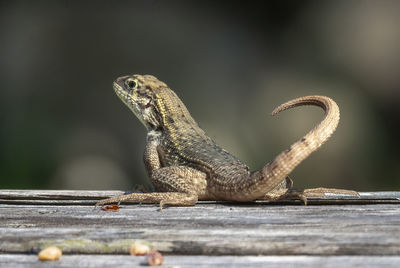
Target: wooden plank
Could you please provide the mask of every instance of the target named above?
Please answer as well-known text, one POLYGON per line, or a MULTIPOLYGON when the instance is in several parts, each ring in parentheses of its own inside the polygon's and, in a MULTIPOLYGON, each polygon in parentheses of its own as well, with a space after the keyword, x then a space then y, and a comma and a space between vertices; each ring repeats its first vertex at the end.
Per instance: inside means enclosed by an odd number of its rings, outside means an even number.
POLYGON ((138 240, 148 241, 156 248, 166 254, 203 255, 377 255, 400 255, 400 206, 395 204, 315 206, 271 205, 263 203, 240 204, 222 203, 201 203, 193 207, 170 207, 160 211, 158 205, 123 205, 118 213, 95 210, 90 206, 0 205, 0 253, 23 253, 38 252, 41 248, 51 245, 59 245, 66 254, 127 254, 129 245, 138 240))
POLYGON ((45 199, 54 200, 96 200, 113 196, 124 194, 126 192, 120 191, 98 191, 94 190, 90 191, 86 190, 0 190, 0 199, 6 200, 11 199, 19 200, 17 199, 33 200, 37 199, 42 200, 47 200, 45 199))
MULTIPOLYGON (((64 190, 0 190, 0 204, 4 204, 47 205, 89 205, 94 204, 98 200, 113 196, 117 196, 126 193, 122 191, 86 191, 64 190)), ((359 198, 349 195, 328 195, 323 198, 310 198, 307 205, 349 204, 383 204, 396 203, 400 204, 400 192, 361 192, 359 198)), ((293 204, 301 204, 302 202, 298 200, 290 200, 286 201, 257 201, 258 203, 277 204, 284 204, 288 205, 293 204)), ((226 202, 218 202, 221 203, 228 203, 226 202)))
MULTIPOLYGON (((207 267, 230 267, 235 268, 248 267, 291 268, 300 267, 304 268, 315 267, 335 268, 340 267, 357 267, 370 268, 374 267, 397 268, 400 264, 400 256, 217 256, 181 256, 173 255, 171 256, 164 256, 164 267, 198 268, 207 267)), ((89 267, 143 267, 144 257, 137 257, 125 255, 63 255, 58 261, 52 262, 44 262, 38 261, 36 255, 6 254, 0 256, 0 267, 11 267, 89 267)))

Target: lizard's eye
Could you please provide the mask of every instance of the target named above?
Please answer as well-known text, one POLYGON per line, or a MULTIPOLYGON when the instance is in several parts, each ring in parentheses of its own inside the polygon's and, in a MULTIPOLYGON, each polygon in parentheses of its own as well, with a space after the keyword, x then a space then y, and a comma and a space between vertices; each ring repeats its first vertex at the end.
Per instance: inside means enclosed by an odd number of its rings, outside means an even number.
POLYGON ((130 79, 125 82, 127 83, 125 83, 128 88, 128 89, 132 90, 136 88, 137 86, 137 82, 135 80, 131 79, 130 79))

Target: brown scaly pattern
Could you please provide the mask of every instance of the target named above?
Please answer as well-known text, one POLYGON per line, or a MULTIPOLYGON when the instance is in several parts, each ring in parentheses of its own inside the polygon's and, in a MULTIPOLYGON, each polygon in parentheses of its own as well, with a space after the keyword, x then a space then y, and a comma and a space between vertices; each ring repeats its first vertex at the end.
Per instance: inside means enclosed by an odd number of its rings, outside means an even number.
POLYGON ((132 75, 118 78, 114 83, 114 90, 119 97, 133 112, 148 130, 144 159, 147 172, 156 190, 154 193, 135 193, 114 197, 99 201, 96 205, 117 202, 127 201, 157 203, 182 206, 193 205, 199 200, 253 201, 259 199, 269 200, 282 199, 301 199, 306 203, 307 197, 314 196, 323 196, 327 193, 357 195, 357 192, 346 190, 322 188, 308 189, 300 191, 291 189, 292 183, 288 176, 293 169, 310 154, 321 146, 333 133, 339 123, 339 109, 335 102, 328 97, 320 96, 310 96, 298 98, 281 105, 273 111, 273 115, 290 108, 302 105, 314 105, 322 107, 325 111, 325 119, 302 138, 276 157, 273 161, 267 164, 260 171, 250 172, 248 167, 238 159, 217 145, 198 125, 192 117, 183 103, 178 97, 167 85, 151 75, 132 75))

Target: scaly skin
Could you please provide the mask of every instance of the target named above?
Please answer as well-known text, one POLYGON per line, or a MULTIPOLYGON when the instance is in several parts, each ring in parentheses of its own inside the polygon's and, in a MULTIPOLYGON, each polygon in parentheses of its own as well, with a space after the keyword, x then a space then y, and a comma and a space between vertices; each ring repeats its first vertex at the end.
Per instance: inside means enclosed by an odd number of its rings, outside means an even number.
POLYGON ((243 202, 261 199, 265 200, 288 199, 296 198, 303 200, 305 204, 308 196, 322 196, 327 193, 358 195, 357 192, 347 190, 320 188, 302 190, 304 191, 291 190, 292 182, 288 177, 291 171, 328 139, 337 127, 339 120, 339 109, 335 102, 328 97, 320 96, 310 96, 297 98, 281 105, 272 112, 273 115, 290 108, 302 105, 314 105, 319 106, 325 110, 325 119, 302 138, 276 157, 273 161, 267 164, 260 171, 250 172, 248 167, 235 157, 217 145, 198 125, 192 117, 183 103, 178 97, 167 85, 151 75, 132 75, 118 78, 113 85, 115 91, 118 96, 133 112, 148 130, 144 159, 147 172, 156 190, 154 193, 134 193, 110 198, 99 201, 95 206, 109 203, 127 201, 154 203, 183 206, 195 205, 198 200, 225 200, 243 202))

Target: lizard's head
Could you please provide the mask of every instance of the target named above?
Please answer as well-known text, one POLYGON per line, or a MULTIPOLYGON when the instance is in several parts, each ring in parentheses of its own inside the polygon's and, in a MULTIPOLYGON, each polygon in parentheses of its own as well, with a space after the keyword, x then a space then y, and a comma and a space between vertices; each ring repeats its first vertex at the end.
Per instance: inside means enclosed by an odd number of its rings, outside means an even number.
POLYGON ((151 75, 131 75, 117 78, 113 83, 113 87, 117 95, 132 111, 145 126, 149 130, 159 129, 161 125, 160 117, 155 104, 156 95, 156 91, 161 88, 167 88, 167 85, 151 75))

